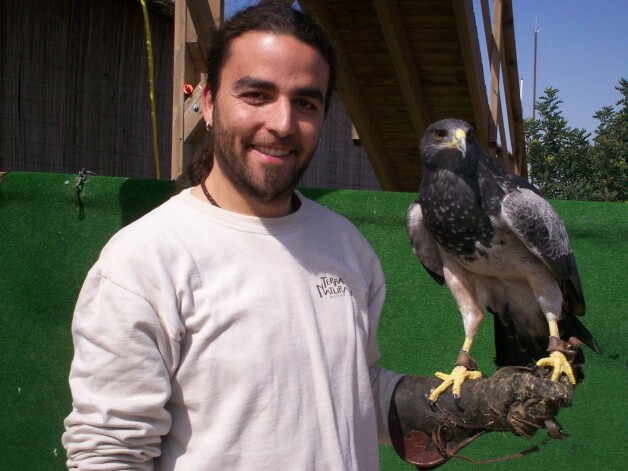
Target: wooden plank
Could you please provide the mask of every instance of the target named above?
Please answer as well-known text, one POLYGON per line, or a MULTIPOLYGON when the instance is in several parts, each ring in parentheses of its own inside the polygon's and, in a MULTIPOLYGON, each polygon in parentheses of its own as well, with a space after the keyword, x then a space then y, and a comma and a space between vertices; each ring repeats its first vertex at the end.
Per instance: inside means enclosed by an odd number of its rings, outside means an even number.
POLYGON ((416 15, 406 14, 404 17, 404 25, 408 30, 415 29, 420 31, 423 30, 438 30, 453 29, 451 18, 451 14, 446 14, 438 15, 434 14, 428 15, 416 15))
MULTIPOLYGON (((491 34, 487 36, 487 45, 490 63, 490 73, 491 77, 489 91, 489 109, 488 132, 488 154, 494 157, 496 156, 497 142, 497 130, 498 122, 503 127, 499 120, 501 104, 500 97, 500 56, 502 47, 502 28, 501 24, 502 18, 502 4, 501 0, 494 0, 493 5, 493 16, 491 34)), ((482 1, 482 7, 484 18, 485 30, 490 22, 490 15, 487 19, 486 14, 488 9, 487 0, 482 1)))
POLYGON ((426 15, 434 14, 434 12, 443 12, 447 14, 451 13, 450 6, 441 0, 399 0, 398 2, 400 10, 404 11, 405 14, 426 15))
POLYGON ((214 18, 220 18, 220 15, 214 16, 207 0, 186 0, 193 28, 197 38, 197 42, 196 46, 202 59, 200 69, 197 65, 197 71, 206 72, 206 53, 205 49, 209 46, 213 32, 215 28, 215 23, 214 18))
POLYGON ((388 48, 382 38, 376 39, 372 35, 366 35, 366 39, 361 39, 347 34, 347 39, 342 41, 344 47, 347 54, 350 54, 356 52, 368 51, 377 54, 384 54, 388 53, 388 48))
POLYGON ((345 50, 345 55, 352 65, 368 66, 374 69, 373 72, 375 73, 383 67, 388 67, 391 73, 394 71, 393 66, 393 61, 388 51, 381 53, 376 53, 369 51, 359 50, 361 51, 349 51, 345 50))
POLYGON ((205 50, 208 47, 213 29, 222 22, 223 10, 223 0, 179 0, 175 1, 174 36, 172 146, 171 178, 175 179, 183 172, 196 148, 202 144, 202 139, 196 139, 200 135, 199 130, 203 128, 201 94, 204 83, 203 74, 206 68, 206 61, 205 50), (187 82, 195 87, 193 95, 186 99, 182 89, 187 82))
POLYGON ((413 127, 411 126, 409 118, 403 123, 398 120, 391 119, 387 120, 378 120, 378 128, 381 135, 383 139, 387 139, 391 136, 397 134, 413 134, 414 132, 413 127))
POLYGON ((196 84, 200 75, 200 72, 206 72, 206 58, 193 25, 189 8, 187 11, 186 30, 186 46, 192 68, 191 70, 191 74, 195 79, 190 81, 188 76, 190 68, 186 66, 186 83, 196 84))
POLYGON ((468 90, 468 86, 466 78, 463 74, 462 76, 456 75, 452 75, 446 76, 427 76, 422 79, 422 83, 424 83, 426 87, 431 87, 432 89, 441 88, 448 87, 446 88, 453 87, 460 88, 464 89, 466 96, 469 96, 468 90))
POLYGON ((298 3, 304 11, 316 18, 326 30, 335 43, 338 60, 337 81, 337 89, 360 137, 360 141, 368 157, 380 185, 385 190, 400 191, 401 189, 391 163, 387 156, 377 129, 373 125, 370 115, 370 111, 362 95, 355 76, 355 72, 348 66, 348 60, 342 45, 335 36, 334 23, 330 14, 328 2, 321 0, 302 0, 298 3))
POLYGON ((368 74, 370 75, 356 75, 357 85, 361 87, 364 86, 369 86, 396 87, 398 90, 398 82, 394 76, 386 76, 382 74, 378 75, 368 74))
MULTIPOLYGON (((461 76, 464 80, 465 74, 465 63, 446 65, 433 65, 424 63, 417 65, 417 75, 422 82, 428 78, 441 77, 445 78, 453 76, 461 76)), ((356 76, 362 76, 367 75, 376 76, 378 70, 366 64, 355 64, 357 65, 346 64, 351 65, 351 69, 356 76)), ((484 91, 484 102, 486 102, 486 94, 484 91)))
MULTIPOLYGON (((502 104, 499 79, 500 73, 503 69, 504 58, 503 23, 503 0, 494 0, 493 12, 494 18, 492 30, 492 37, 497 50, 495 57, 491 57, 491 67, 495 67, 497 70, 495 87, 497 87, 497 91, 496 104, 490 104, 491 110, 491 114, 495 113, 495 121, 500 138, 500 151, 498 158, 505 169, 512 172, 514 169, 512 160, 509 155, 508 150, 508 141, 506 137, 506 132, 504 124, 502 104), (495 64, 492 63, 495 59, 495 64)), ((494 154, 496 155, 498 149, 497 142, 495 142, 494 154)), ((506 75, 503 75, 503 82, 507 79, 506 75)))
POLYGON ((413 55, 416 64, 428 64, 432 67, 452 68, 458 65, 464 68, 463 57, 458 50, 458 53, 432 52, 426 53, 414 52, 413 55))
POLYGON ((465 78, 468 85, 468 79, 466 76, 466 60, 463 56, 463 60, 457 61, 447 64, 434 64, 427 62, 417 63, 417 69, 419 74, 424 74, 438 76, 457 76, 464 80, 465 78))
POLYGON ((434 28, 427 27, 424 29, 411 29, 407 30, 406 34, 410 42, 417 41, 432 41, 436 42, 443 41, 451 41, 458 42, 458 30, 454 27, 434 29, 434 28))
POLYGON ((464 59, 464 70, 467 78, 470 95, 474 113, 476 134, 481 145, 486 148, 488 140, 487 118, 488 114, 488 108, 482 64, 472 0, 450 0, 453 6, 464 59))
POLYGON ((503 39, 503 6, 502 2, 496 6, 495 1, 493 6, 494 15, 498 25, 494 24, 492 28, 490 27, 491 23, 490 12, 488 4, 488 0, 481 0, 481 8, 487 47, 491 61, 492 79, 490 99, 494 99, 493 94, 496 94, 498 98, 497 105, 493 101, 489 106, 491 109, 489 121, 489 146, 487 150, 489 154, 498 158, 504 168, 510 170, 514 169, 508 153, 508 147, 503 118, 502 101, 500 97, 500 87, 499 76, 503 67, 503 52, 504 48, 503 39), (497 146, 496 130, 499 132, 501 145, 497 146), (500 50, 497 55, 495 49, 500 50), (495 68, 497 73, 492 73, 495 68), (498 157, 498 149, 501 150, 498 157))
MULTIPOLYGON (((438 66, 447 67, 459 64, 463 67, 463 57, 460 50, 454 51, 432 51, 424 52, 412 50, 409 47, 405 48, 412 65, 411 68, 415 68, 414 64, 418 64, 419 67, 424 64, 428 64, 432 66, 438 66)), ((385 51, 373 52, 365 48, 356 48, 352 50, 345 49, 345 54, 352 64, 357 65, 370 65, 374 70, 374 74, 379 67, 389 67, 394 64, 395 58, 390 49, 385 51)))
MULTIPOLYGON (((334 29, 341 30, 348 30, 355 31, 353 30, 373 31, 378 29, 379 25, 377 17, 374 15, 356 15, 352 14, 344 15, 338 11, 334 11, 333 19, 334 29)), ((317 9, 317 13, 319 13, 319 9, 317 9)))
POLYGON ((362 86, 362 92, 365 98, 367 98, 370 96, 401 96, 401 90, 397 82, 392 84, 384 85, 376 84, 372 85, 368 84, 362 86))
POLYGON ((387 150, 404 150, 404 149, 413 151, 419 148, 420 139, 413 135, 406 135, 399 133, 396 133, 387 135, 383 139, 384 145, 387 150))
POLYGON ((512 0, 503 0, 504 51, 503 58, 505 62, 504 71, 504 78, 505 100, 510 131, 514 168, 514 172, 527 179, 527 169, 525 149, 525 138, 522 107, 520 98, 519 75, 517 61, 516 42, 515 38, 512 0))
POLYGON ((409 45, 414 55, 429 54, 455 54, 461 57, 460 54, 460 46, 456 41, 448 40, 436 40, 423 38, 415 39, 410 39, 407 35, 408 39, 409 45))
MULTIPOLYGON (((345 12, 338 10, 334 10, 334 24, 337 30, 363 30, 374 29, 378 27, 378 19, 369 12, 345 12)), ((440 15, 408 15, 404 14, 404 28, 418 30, 431 30, 435 31, 451 29, 454 32, 455 28, 451 21, 451 15, 446 14, 440 15)), ((372 0, 374 4, 380 3, 382 7, 389 1, 395 0, 372 0)), ((396 1, 394 7, 398 9, 396 1)), ((365 5, 369 4, 365 1, 365 5)), ((390 3, 386 6, 390 7, 390 3)))
POLYGON ((183 172, 183 147, 184 97, 183 91, 186 47, 185 40, 186 34, 187 12, 186 0, 178 0, 175 4, 174 31, 173 51, 174 55, 173 74, 173 106, 172 131, 171 179, 175 179, 183 172))

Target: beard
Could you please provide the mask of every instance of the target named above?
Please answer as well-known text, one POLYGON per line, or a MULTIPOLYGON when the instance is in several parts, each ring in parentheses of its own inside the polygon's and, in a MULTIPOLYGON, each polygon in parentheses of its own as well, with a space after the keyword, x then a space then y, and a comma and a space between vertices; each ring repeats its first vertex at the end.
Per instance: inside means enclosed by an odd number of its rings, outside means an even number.
POLYGON ((256 178, 254 171, 248 164, 246 152, 252 142, 242 141, 242 151, 236 151, 236 137, 232 132, 222 127, 218 111, 215 108, 213 135, 213 155, 225 175, 238 191, 252 197, 259 202, 270 202, 289 198, 297 186, 300 179, 307 168, 315 152, 315 148, 300 162, 296 162, 291 168, 287 169, 282 166, 270 165, 264 165, 261 178, 256 178))

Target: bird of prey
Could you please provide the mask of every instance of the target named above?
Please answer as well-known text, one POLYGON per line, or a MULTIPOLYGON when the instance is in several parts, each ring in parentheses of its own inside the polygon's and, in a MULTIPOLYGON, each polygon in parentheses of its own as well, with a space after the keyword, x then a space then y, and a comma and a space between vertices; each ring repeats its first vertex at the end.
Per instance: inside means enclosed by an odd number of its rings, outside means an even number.
POLYGON ((431 393, 430 400, 435 402, 441 393, 451 386, 454 398, 459 401, 461 385, 467 378, 476 379, 480 376, 469 350, 486 311, 495 315, 496 366, 524 366, 536 361, 538 366, 552 369, 552 380, 557 381, 563 372, 574 385, 581 376, 580 366, 584 361, 584 356, 578 348, 581 342, 601 354, 599 345, 577 316, 584 315, 585 305, 581 283, 573 254, 564 225, 556 211, 527 180, 505 171, 498 161, 483 152, 469 124, 460 120, 447 119, 429 125, 420 144, 424 173, 418 196, 408 209, 408 231, 414 253, 430 275, 440 284, 446 283, 462 315, 465 339, 451 374, 436 373, 444 382, 431 393))

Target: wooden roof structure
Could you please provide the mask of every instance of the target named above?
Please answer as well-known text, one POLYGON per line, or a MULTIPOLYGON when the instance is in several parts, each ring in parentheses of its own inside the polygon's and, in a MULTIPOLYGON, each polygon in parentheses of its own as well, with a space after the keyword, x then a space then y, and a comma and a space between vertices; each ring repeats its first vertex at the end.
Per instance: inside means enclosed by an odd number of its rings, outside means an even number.
MULTIPOLYGON (((497 152, 498 132, 500 137, 500 160, 505 167, 526 177, 523 126, 511 0, 494 0, 491 14, 487 0, 480 0, 484 30, 478 32, 473 0, 298 0, 302 9, 315 17, 326 29, 335 43, 338 55, 337 89, 353 122, 356 131, 383 190, 416 192, 422 177, 419 143, 425 129, 432 122, 446 118, 460 118, 473 125, 482 146, 495 156, 497 152), (490 98, 487 93, 480 48, 480 34, 486 42, 490 65, 490 98), (502 101, 506 107, 507 129, 503 122, 502 101), (500 89, 504 89, 504 99, 500 97, 500 89)), ((197 119, 200 113, 192 111, 203 85, 201 77, 195 93, 181 100, 183 81, 177 79, 177 70, 185 70, 176 42, 186 30, 188 39, 190 21, 195 26, 203 24, 193 16, 208 18, 209 10, 215 19, 220 17, 222 2, 212 0, 194 0, 178 0, 175 4, 175 128, 182 146, 200 125, 190 120, 185 131, 181 126, 189 117, 197 119), (185 7, 187 3, 187 27, 179 21, 185 14, 185 7)), ((175 162, 178 148, 173 151, 173 177, 179 174, 183 164, 175 162)), ((195 49, 188 41, 188 56, 195 49)), ((201 28, 198 37, 205 35, 201 28)))

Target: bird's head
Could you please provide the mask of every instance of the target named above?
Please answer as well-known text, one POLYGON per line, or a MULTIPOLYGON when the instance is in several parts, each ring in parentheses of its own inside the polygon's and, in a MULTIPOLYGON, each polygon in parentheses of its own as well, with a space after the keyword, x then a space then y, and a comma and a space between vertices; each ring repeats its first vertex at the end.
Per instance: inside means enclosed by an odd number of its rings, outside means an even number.
POLYGON ((429 168, 433 168, 443 166, 448 166, 461 159, 466 160, 476 153, 468 151, 476 144, 472 126, 465 121, 453 119, 446 119, 431 124, 426 130, 420 144, 420 148, 423 164, 429 168))

